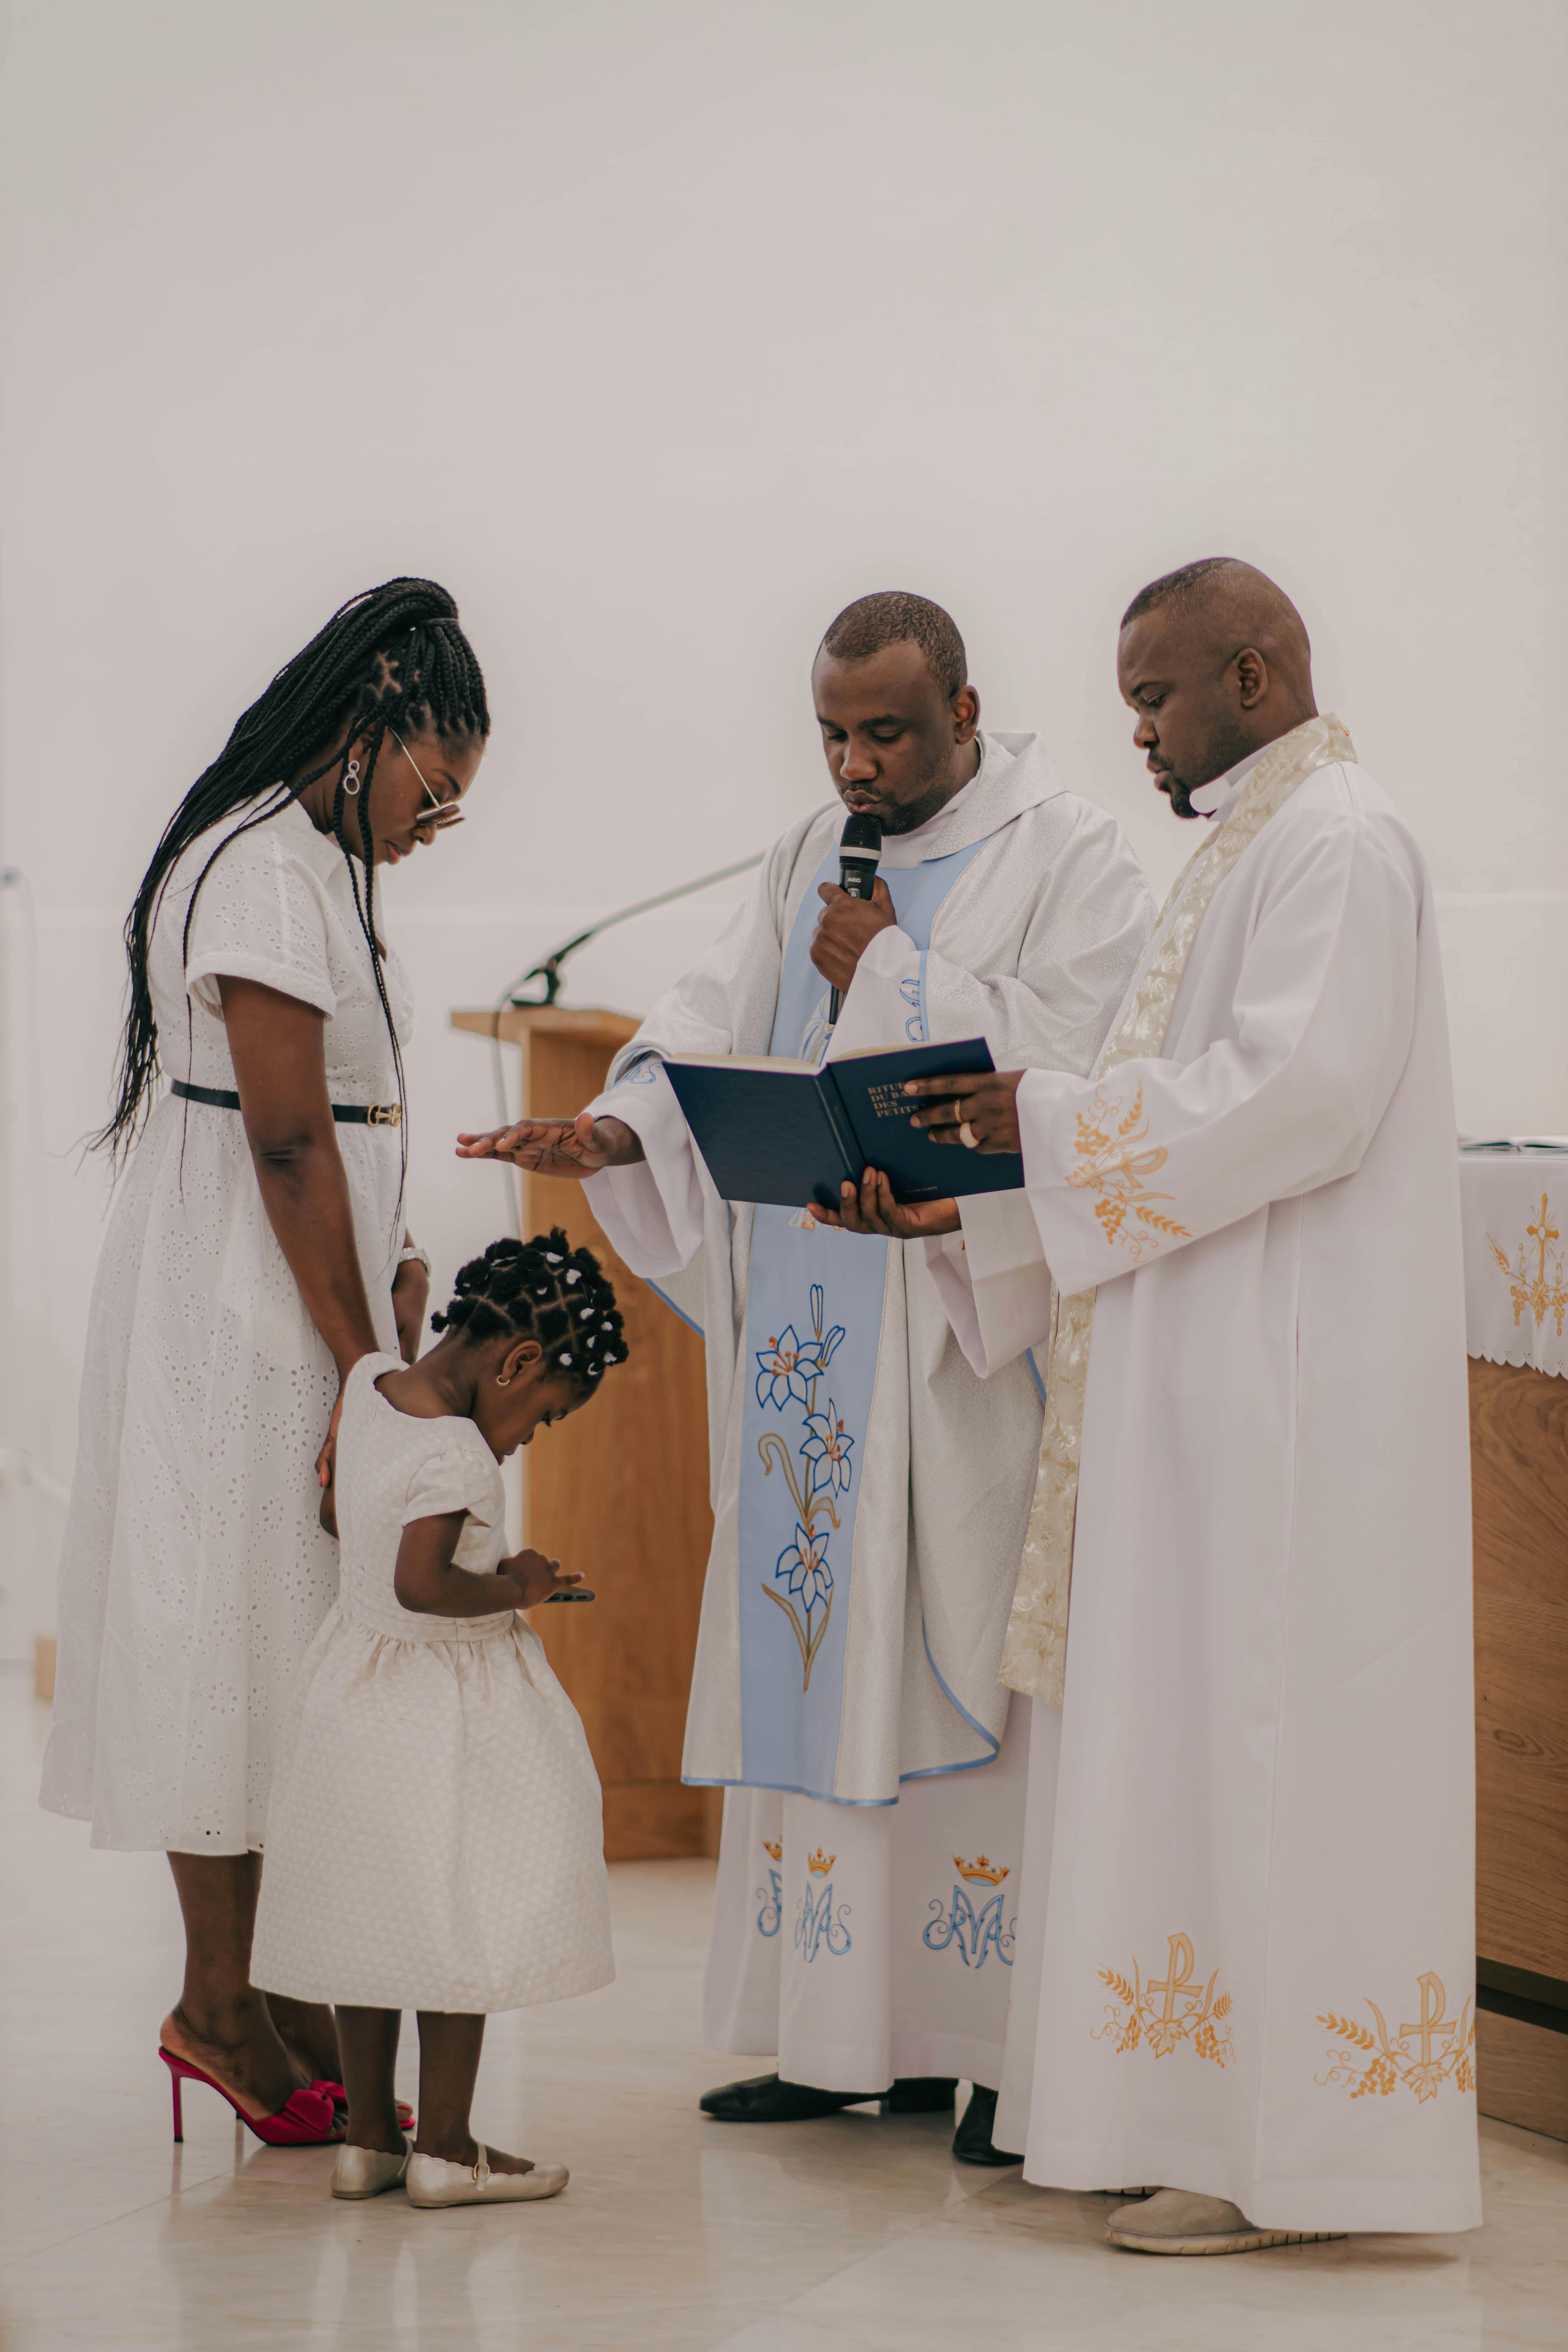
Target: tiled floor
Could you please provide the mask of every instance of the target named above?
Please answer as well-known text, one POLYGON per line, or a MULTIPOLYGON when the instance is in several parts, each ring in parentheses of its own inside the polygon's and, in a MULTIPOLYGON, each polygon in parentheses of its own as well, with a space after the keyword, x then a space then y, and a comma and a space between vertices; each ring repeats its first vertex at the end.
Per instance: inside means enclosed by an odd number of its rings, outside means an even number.
POLYGON ((495 2212, 415 2213, 398 2195, 359 2206, 328 2199, 329 2153, 270 2151, 242 2137, 211 2094, 187 2093, 185 2146, 174 2150, 154 2032, 178 1985, 178 1920, 162 1858, 90 1853, 85 1829, 40 1815, 33 1800, 44 1717, 10 1677, 0 1683, 0 1884, 4 1888, 5 2036, 0 2065, 0 2344, 6 2352, 262 2352, 341 2347, 384 2352, 730 2347, 737 2352, 1349 2352, 1568 2346, 1568 2147, 1485 2124, 1488 2224, 1453 2240, 1371 2238, 1222 2261, 1159 2262, 1110 2252, 1101 2239, 1105 2199, 1040 2191, 952 2163, 940 2126, 858 2111, 824 2125, 746 2129, 706 2124, 694 2109, 698 2089, 738 2069, 701 2050, 698 2006, 711 1874, 703 1864, 620 1865, 613 1874, 619 1981, 587 2000, 497 2021, 475 2120, 502 2142, 569 2161, 574 2179, 561 2200, 495 2212))

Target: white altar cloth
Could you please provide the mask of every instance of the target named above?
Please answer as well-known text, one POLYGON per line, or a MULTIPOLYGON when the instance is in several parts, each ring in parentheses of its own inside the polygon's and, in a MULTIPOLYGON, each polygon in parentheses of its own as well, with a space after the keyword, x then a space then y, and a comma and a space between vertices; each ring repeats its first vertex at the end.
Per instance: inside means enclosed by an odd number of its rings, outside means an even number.
POLYGON ((1527 1366, 1564 1378, 1568 1373, 1568 1138, 1556 1150, 1521 1142, 1504 1149, 1462 1149, 1460 1159, 1468 1353, 1499 1364, 1527 1366))

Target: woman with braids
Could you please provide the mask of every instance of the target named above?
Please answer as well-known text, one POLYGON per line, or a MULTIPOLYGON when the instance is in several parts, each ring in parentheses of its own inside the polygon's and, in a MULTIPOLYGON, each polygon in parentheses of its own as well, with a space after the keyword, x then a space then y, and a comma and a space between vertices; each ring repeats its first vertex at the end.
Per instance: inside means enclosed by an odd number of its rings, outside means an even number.
POLYGON ((336 1548, 318 1523, 318 1460, 353 1364, 395 1346, 416 1353, 428 1267, 403 1231, 402 1046, 410 1028, 409 990, 379 922, 379 875, 452 822, 478 769, 489 726, 482 677, 444 588, 399 578, 353 600, 275 677, 177 807, 159 842, 125 926, 131 984, 115 1111, 99 1141, 128 1164, 101 1255, 89 1327, 75 1484, 61 1561, 59 1684, 42 1791, 47 1808, 91 1822, 96 1846, 168 1852, 187 1933, 184 1990, 163 2029, 163 2053, 210 2080, 263 2138, 304 2142, 332 2136, 338 2049, 330 2010, 268 2003, 250 1987, 248 1959, 275 1744, 292 1679, 337 1591, 336 1548))
POLYGON ((322 1507, 342 1536, 341 1595, 310 1649, 275 1771, 253 1964, 257 1983, 303 2003, 336 2001, 350 2116, 331 2193, 363 2199, 406 2182, 410 2202, 429 2207, 549 2198, 566 2184, 566 2169, 486 2148, 468 2126, 486 2014, 595 1990, 612 1977, 599 1787, 580 1722, 519 1612, 542 1601, 582 1599, 581 1577, 529 1550, 503 1559, 504 1496, 499 1462, 591 1398, 626 1350, 613 1291, 594 1257, 556 1230, 528 1244, 500 1240, 461 1271, 438 1347, 410 1369, 388 1351, 362 1358, 348 1380, 331 1487, 322 1507), (419 2136, 410 2154, 392 2091, 401 2011, 420 2012, 419 2136))

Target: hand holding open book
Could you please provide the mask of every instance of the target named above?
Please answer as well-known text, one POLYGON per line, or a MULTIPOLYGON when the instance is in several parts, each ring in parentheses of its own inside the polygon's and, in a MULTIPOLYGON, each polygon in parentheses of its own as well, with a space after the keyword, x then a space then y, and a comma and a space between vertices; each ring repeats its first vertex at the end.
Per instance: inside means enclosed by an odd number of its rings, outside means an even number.
POLYGON ((825 1213, 818 1221, 861 1232, 910 1234, 952 1229, 947 1225, 888 1223, 877 1176, 886 1180, 888 1209, 945 1204, 953 1196, 1020 1188, 1024 1171, 1015 1136, 1010 1152, 998 1139, 983 1150, 977 1132, 971 1149, 937 1157, 932 1143, 968 1137, 942 1106, 942 1097, 970 1101, 984 1087, 986 1132, 1002 1136, 1017 1074, 997 1080, 986 1042, 977 1037, 957 1043, 843 1055, 820 1066, 774 1057, 725 1056, 670 1057, 664 1066, 716 1189, 725 1200, 813 1207, 825 1213), (919 1098, 907 1090, 911 1082, 921 1085, 919 1098))

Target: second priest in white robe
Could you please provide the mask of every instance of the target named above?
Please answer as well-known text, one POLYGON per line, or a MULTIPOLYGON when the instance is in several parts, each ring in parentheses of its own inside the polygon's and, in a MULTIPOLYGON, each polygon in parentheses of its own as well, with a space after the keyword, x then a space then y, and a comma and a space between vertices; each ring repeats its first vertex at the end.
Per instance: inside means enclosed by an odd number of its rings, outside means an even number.
MULTIPOLYGON (((685 1779, 727 1790, 705 2028, 712 2047, 776 2057, 785 2082, 876 2095, 899 2077, 941 2074, 998 2084, 1018 1898, 1027 1715, 996 1679, 1032 1491, 1041 1419, 1039 1379, 1026 1357, 984 1386, 955 1343, 919 1248, 821 1232, 789 1209, 729 1205, 715 1195, 660 1065, 691 1053, 821 1055, 829 993, 809 954, 823 881, 836 881, 842 807, 829 803, 776 842, 747 903, 625 1047, 595 1110, 635 1129, 647 1159, 590 1179, 591 1203, 615 1249, 705 1333, 715 1523, 687 1732, 685 1779)), ((833 1042, 839 1047, 984 1037, 995 1058, 1081 1075, 1092 1063, 1154 915, 1141 868, 1109 815, 1062 789, 1034 736, 985 735, 975 778, 919 830, 887 839, 880 866, 899 918, 863 953, 833 1042)))
POLYGON ((1432 888, 1419 847, 1334 720, 1314 718, 1194 796, 1213 830, 1172 895, 1092 1078, 1026 1069, 1016 1096, 1027 1192, 960 1203, 965 1234, 924 1245, 976 1370, 1008 1364, 1025 1342, 1050 1343, 1051 1402, 1004 1675, 1034 1696, 1025 1904, 997 2140, 1026 2150, 1026 2179, 1069 2189, 1148 2182, 1232 2203, 1260 2231, 1457 2231, 1479 2222, 1474 2052, 1473 1726, 1468 1422, 1456 1141, 1446 1010, 1432 888))

